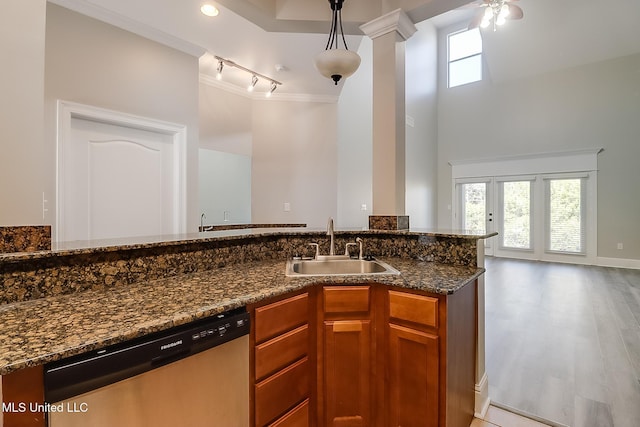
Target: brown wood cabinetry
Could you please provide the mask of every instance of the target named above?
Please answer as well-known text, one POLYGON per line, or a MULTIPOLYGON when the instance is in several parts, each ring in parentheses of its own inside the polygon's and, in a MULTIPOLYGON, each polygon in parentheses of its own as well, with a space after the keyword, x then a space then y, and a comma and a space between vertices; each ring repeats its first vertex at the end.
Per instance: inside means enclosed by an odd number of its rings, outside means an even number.
POLYGON ((254 319, 252 339, 256 345, 252 351, 253 407, 252 426, 269 426, 396 427, 458 427, 470 425, 473 418, 474 404, 476 329, 476 285, 469 284, 451 295, 439 295, 375 284, 357 285, 326 285, 310 288, 308 292, 286 297, 251 310, 254 319))
POLYGON ((311 387, 314 378, 315 352, 311 352, 312 334, 310 328, 310 319, 313 315, 311 299, 307 291, 248 308, 252 317, 251 350, 250 355, 251 405, 250 418, 252 426, 304 427, 310 425, 311 387))
POLYGON ((388 426, 399 427, 437 427, 439 422, 440 378, 440 355, 438 323, 438 298, 398 291, 388 290, 386 295, 388 299, 385 326, 387 334, 387 361, 389 380, 387 414, 388 426))
POLYGON ((469 426, 473 419, 475 390, 476 312, 476 285, 469 284, 451 295, 428 295, 422 292, 403 289, 385 289, 383 294, 385 341, 387 358, 385 362, 389 385, 385 390, 385 400, 389 402, 384 413, 385 421, 379 425, 395 427, 450 427, 469 426))
POLYGON ((321 302, 323 306, 322 315, 323 330, 319 342, 319 351, 321 363, 318 364, 318 396, 322 396, 322 404, 319 408, 319 421, 321 425, 340 427, 366 427, 372 424, 373 370, 374 360, 373 322, 371 306, 372 290, 371 286, 325 286, 322 291, 321 302))

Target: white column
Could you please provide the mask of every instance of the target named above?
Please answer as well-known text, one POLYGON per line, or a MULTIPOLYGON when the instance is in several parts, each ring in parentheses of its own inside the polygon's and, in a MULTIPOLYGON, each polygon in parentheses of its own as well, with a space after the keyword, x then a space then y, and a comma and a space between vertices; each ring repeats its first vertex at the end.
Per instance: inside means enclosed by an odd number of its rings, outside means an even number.
POLYGON ((373 215, 405 215, 405 49, 404 42, 415 33, 416 28, 409 18, 400 8, 360 26, 360 29, 373 40, 373 215))
MULTIPOLYGON (((483 420, 489 407, 490 403, 488 384, 488 379, 485 368, 485 275, 483 274, 478 278, 477 295, 477 333, 476 362, 475 407, 475 416, 483 420)), ((477 240, 477 250, 478 256, 477 263, 478 267, 484 268, 485 264, 484 255, 484 240, 477 240)))

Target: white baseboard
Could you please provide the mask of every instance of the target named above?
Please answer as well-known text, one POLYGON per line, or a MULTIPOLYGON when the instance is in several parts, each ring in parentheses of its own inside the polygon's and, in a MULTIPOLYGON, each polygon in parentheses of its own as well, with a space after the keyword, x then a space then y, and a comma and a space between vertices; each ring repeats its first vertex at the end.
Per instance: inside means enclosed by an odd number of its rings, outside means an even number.
POLYGON ((480 419, 484 419, 491 403, 489 395, 488 384, 488 379, 486 371, 478 384, 475 384, 475 401, 474 416, 480 419))
POLYGON ((615 258, 597 257, 597 262, 596 260, 598 266, 609 267, 625 268, 636 269, 640 269, 640 260, 632 259, 615 258))
POLYGON ((519 259, 533 261, 557 263, 561 263, 581 265, 593 265, 603 267, 625 268, 634 269, 640 269, 640 260, 634 259, 600 257, 596 257, 595 261, 589 262, 586 260, 570 260, 565 259, 551 260, 547 259, 543 260, 532 258, 528 258, 512 256, 498 256, 495 255, 486 257, 491 258, 491 257, 498 258, 502 258, 519 259))

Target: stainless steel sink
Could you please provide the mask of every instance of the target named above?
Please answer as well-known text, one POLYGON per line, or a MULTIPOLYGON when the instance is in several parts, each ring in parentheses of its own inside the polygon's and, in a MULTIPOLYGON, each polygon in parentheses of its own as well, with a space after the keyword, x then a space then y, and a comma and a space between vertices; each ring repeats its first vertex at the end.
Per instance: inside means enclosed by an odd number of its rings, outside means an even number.
POLYGON ((341 257, 338 259, 332 259, 328 257, 323 257, 323 259, 315 260, 288 260, 286 268, 286 276, 320 276, 343 275, 370 275, 393 274, 400 274, 400 272, 386 263, 376 260, 345 259, 341 257))

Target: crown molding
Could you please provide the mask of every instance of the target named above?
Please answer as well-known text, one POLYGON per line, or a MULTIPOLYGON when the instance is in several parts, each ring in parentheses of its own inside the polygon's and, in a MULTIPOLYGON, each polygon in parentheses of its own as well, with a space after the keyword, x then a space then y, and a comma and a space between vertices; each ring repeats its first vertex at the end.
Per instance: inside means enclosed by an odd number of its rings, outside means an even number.
POLYGON ((209 75, 201 73, 199 76, 200 83, 208 85, 252 100, 269 102, 274 101, 311 102, 320 103, 338 103, 339 96, 327 95, 283 93, 274 92, 269 98, 265 97, 264 92, 249 92, 244 88, 215 78, 209 75))
POLYGON ((198 58, 203 55, 206 51, 203 47, 190 43, 164 32, 132 19, 101 7, 92 3, 80 0, 46 0, 49 2, 82 14, 109 24, 130 32, 198 58))
POLYGON ((397 9, 360 26, 360 28, 364 34, 373 39, 395 31, 405 41, 411 37, 417 30, 417 29, 406 13, 401 9, 397 9))

